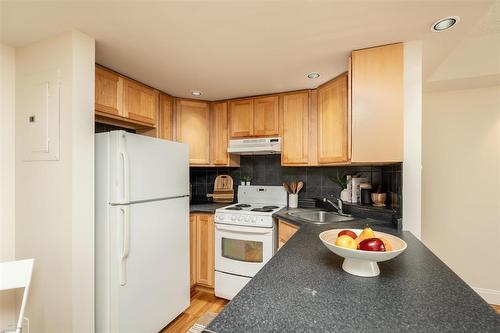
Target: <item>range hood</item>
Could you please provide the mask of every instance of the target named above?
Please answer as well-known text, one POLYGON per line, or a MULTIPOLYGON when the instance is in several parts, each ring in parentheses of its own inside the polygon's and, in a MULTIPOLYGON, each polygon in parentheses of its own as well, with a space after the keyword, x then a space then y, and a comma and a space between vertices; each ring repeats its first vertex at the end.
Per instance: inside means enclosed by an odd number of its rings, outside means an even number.
POLYGON ((228 153, 242 155, 256 155, 277 154, 281 153, 281 137, 270 137, 268 138, 253 138, 247 139, 229 140, 228 153))

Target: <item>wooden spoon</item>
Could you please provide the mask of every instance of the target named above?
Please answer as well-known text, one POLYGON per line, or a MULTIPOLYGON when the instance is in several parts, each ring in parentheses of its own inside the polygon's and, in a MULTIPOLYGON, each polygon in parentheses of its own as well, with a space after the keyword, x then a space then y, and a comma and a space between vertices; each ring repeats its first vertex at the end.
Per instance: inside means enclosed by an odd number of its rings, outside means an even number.
POLYGON ((294 181, 290 183, 291 193, 296 194, 297 185, 298 184, 294 181))
POLYGON ((288 184, 285 182, 284 181, 283 186, 287 193, 290 193, 290 189, 288 184))
POLYGON ((301 181, 299 181, 297 186, 296 193, 300 193, 299 192, 303 187, 304 183, 301 181))

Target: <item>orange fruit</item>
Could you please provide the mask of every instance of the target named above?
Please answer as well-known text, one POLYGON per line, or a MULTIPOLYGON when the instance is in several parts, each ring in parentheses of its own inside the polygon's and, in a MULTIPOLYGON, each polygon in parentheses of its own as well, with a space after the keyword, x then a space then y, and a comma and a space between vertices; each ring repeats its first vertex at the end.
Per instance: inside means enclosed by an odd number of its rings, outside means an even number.
POLYGON ((389 240, 383 237, 379 237, 379 238, 384 244, 386 251, 393 251, 394 249, 392 245, 389 240))

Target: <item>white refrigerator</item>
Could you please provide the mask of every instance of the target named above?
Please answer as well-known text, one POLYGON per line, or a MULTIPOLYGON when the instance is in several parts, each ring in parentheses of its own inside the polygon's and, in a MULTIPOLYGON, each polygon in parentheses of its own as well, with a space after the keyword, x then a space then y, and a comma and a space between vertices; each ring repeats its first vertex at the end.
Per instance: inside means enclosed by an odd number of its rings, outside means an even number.
POLYGON ((95 184, 96 212, 95 220, 96 246, 95 252, 96 314, 96 332, 145 332, 150 333, 159 331, 190 305, 189 276, 189 176, 188 145, 129 133, 122 130, 96 134, 95 184))

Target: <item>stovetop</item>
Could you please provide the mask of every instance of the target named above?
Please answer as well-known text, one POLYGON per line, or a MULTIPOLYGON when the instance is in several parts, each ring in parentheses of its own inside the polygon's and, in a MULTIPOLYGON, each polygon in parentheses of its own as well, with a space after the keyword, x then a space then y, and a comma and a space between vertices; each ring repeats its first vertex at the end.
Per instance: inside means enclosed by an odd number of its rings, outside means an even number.
POLYGON ((262 204, 257 204, 240 203, 221 208, 216 211, 221 212, 232 212, 247 213, 251 214, 256 213, 262 213, 271 215, 283 208, 284 208, 284 205, 262 204))

